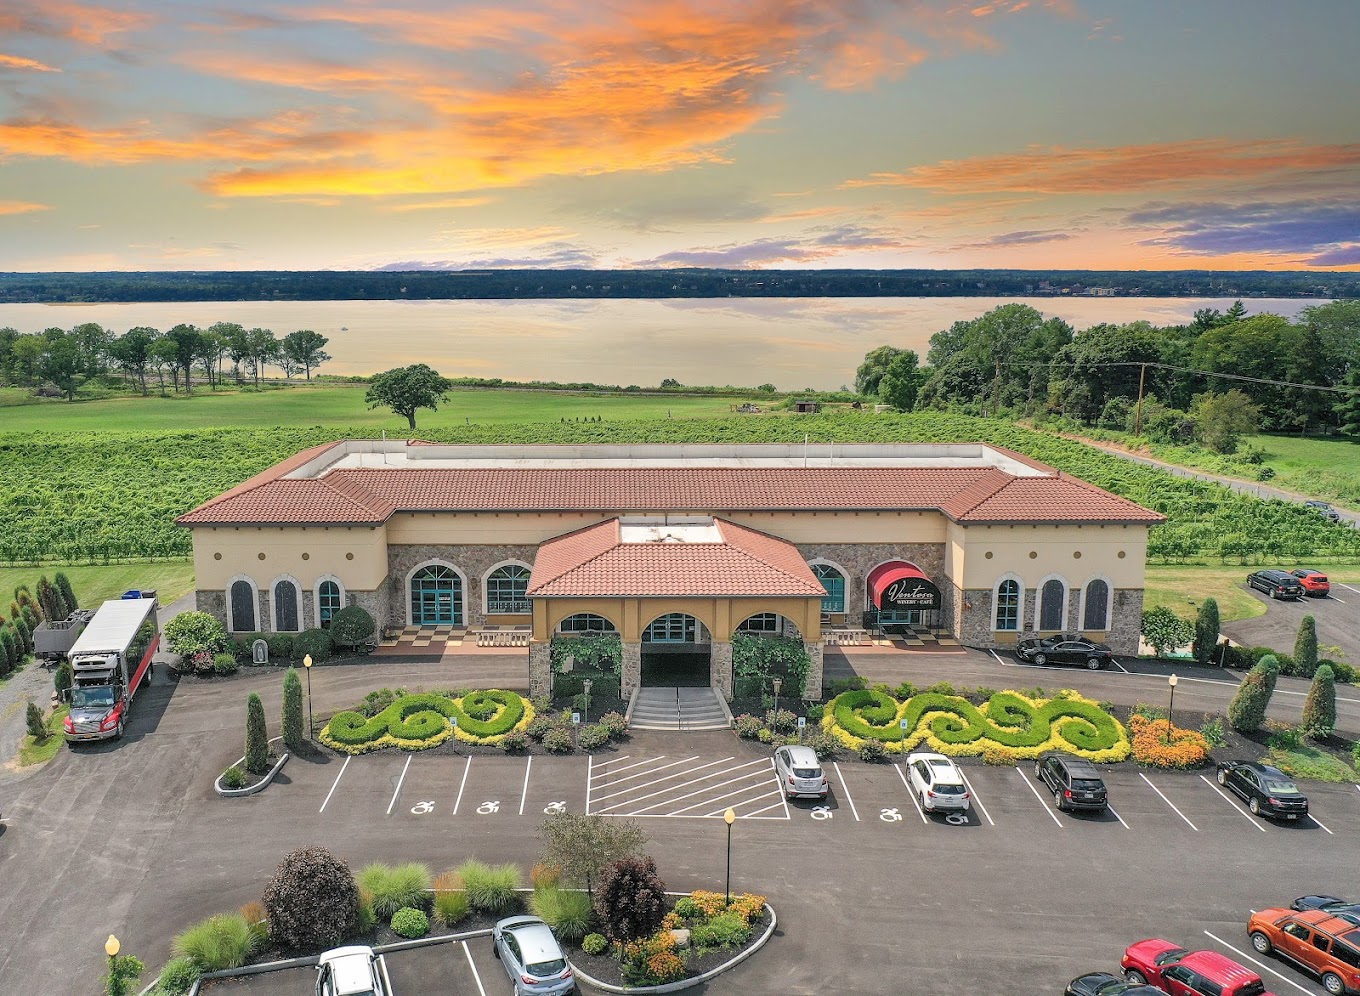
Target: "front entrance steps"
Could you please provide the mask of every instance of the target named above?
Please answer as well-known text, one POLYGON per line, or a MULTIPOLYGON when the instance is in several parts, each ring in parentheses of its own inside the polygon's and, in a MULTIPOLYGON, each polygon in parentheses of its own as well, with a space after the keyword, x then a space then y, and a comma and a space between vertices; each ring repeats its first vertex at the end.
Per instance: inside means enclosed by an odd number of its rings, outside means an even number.
POLYGON ((667 731, 723 730, 729 728, 729 714, 711 687, 641 687, 630 710, 629 723, 631 729, 667 731))

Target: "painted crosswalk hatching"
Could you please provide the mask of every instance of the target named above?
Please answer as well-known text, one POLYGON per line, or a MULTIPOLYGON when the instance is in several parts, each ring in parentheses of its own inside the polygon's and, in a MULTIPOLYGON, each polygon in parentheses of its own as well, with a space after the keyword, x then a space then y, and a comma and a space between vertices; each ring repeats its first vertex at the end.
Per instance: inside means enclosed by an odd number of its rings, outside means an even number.
POLYGON ((721 818, 730 807, 739 819, 791 819, 789 809, 770 757, 744 761, 733 757, 704 761, 698 755, 679 758, 661 756, 637 760, 625 755, 599 764, 591 762, 588 774, 587 813, 638 818, 721 818))

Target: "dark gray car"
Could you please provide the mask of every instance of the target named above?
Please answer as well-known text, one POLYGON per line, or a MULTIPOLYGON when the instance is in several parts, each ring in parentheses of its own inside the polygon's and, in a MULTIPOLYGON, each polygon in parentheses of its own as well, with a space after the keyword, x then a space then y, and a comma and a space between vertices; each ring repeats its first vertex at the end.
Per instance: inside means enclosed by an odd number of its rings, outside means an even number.
POLYGON ((1107 791, 1099 772, 1090 761, 1064 754, 1051 753, 1041 756, 1035 763, 1035 776, 1048 787, 1054 796, 1055 804, 1059 810, 1079 809, 1104 810, 1108 805, 1107 791))

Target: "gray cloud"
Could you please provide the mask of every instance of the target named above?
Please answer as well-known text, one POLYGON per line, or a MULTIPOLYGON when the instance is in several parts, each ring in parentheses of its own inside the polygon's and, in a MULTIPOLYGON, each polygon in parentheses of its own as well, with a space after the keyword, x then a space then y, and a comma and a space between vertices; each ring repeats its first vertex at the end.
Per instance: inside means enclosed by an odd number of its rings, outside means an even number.
POLYGON ((1222 202, 1151 203, 1125 216, 1127 225, 1164 228, 1164 233, 1140 244, 1168 247, 1190 255, 1217 255, 1236 252, 1301 257, 1300 262, 1318 266, 1337 266, 1360 261, 1360 202, 1328 200, 1294 201, 1231 204, 1222 202))
POLYGON ((1031 245, 1070 240, 1075 237, 1073 234, 1057 230, 1032 230, 1030 231, 1018 231, 996 235, 981 242, 961 244, 951 247, 955 249, 980 249, 1031 245))
POLYGON ((459 260, 411 260, 391 262, 375 268, 380 271, 521 269, 552 269, 593 268, 599 266, 599 257, 593 250, 568 243, 548 243, 532 253, 521 256, 475 257, 459 260))
POLYGON ((912 244, 906 241, 896 232, 853 225, 843 225, 827 228, 816 228, 798 236, 764 238, 747 242, 674 251, 634 264, 641 267, 700 266, 739 268, 757 268, 766 264, 809 262, 836 256, 847 250, 887 250, 911 248, 912 244))

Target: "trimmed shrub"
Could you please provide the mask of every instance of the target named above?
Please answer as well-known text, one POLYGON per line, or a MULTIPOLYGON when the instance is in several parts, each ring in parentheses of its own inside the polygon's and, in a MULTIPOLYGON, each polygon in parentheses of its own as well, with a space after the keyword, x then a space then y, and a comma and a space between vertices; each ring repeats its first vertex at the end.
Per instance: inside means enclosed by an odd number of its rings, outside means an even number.
POLYGON ((248 695, 245 747, 245 766, 247 771, 257 775, 266 773, 269 768, 269 750, 267 729, 263 704, 258 694, 253 692, 248 695))
POLYGON ((427 867, 419 863, 409 863, 393 866, 380 862, 376 862, 363 867, 356 876, 357 885, 371 895, 373 910, 376 916, 385 919, 390 918, 399 910, 405 907, 424 908, 428 901, 427 891, 430 885, 430 873, 427 867))
POLYGON ((573 749, 572 737, 569 731, 559 728, 554 728, 543 737, 542 743, 544 748, 548 753, 557 754, 564 754, 571 753, 573 749))
POLYGON ((1267 662, 1273 662, 1275 658, 1265 657, 1249 671, 1242 681, 1228 708, 1227 715, 1231 726, 1240 732, 1248 733, 1258 731, 1264 722, 1266 710, 1274 685, 1274 673, 1267 662))
POLYGON ((226 632, 221 622, 215 617, 205 612, 189 611, 178 614, 166 624, 163 630, 168 649, 185 657, 202 650, 210 654, 226 651, 228 642, 226 632))
POLYGON ((985 764, 995 766, 1015 766, 1020 759, 1018 754, 1009 748, 997 746, 990 746, 983 751, 982 759, 985 764))
POLYGON ((1194 626, 1194 635, 1192 643, 1192 653, 1197 663, 1204 665, 1211 663, 1214 651, 1218 642, 1220 626, 1220 614, 1216 600, 1211 597, 1205 599, 1198 609, 1194 626))
POLYGON ((295 639, 294 634, 282 633, 266 633, 261 636, 266 640, 271 660, 292 660, 295 639))
POLYGON ((376 624, 372 616, 361 606, 351 605, 338 610, 331 618, 328 632, 336 645, 346 648, 351 648, 367 642, 376 630, 376 624))
POLYGON ((587 934, 582 943, 582 950, 588 955, 599 955, 604 953, 608 946, 608 941, 602 934, 596 933, 587 934))
POLYGON ((29 735, 38 743, 45 742, 50 736, 42 709, 29 699, 26 708, 26 725, 29 735))
POLYGON ((157 991, 165 996, 186 996, 201 976, 201 971, 192 959, 187 957, 176 957, 166 963, 157 980, 157 991))
POLYGON ((797 717, 791 710, 783 709, 776 710, 771 709, 766 712, 764 719, 765 724, 773 733, 780 734, 792 732, 796 729, 797 717))
POLYGON ((616 711, 610 711, 601 716, 599 723, 608 733, 612 740, 620 740, 627 735, 628 727, 627 719, 623 714, 616 711))
POLYGON ((611 740, 609 732, 600 724, 590 724, 581 728, 578 739, 578 746, 583 750, 595 750, 608 745, 611 740))
POLYGON ((834 736, 817 728, 804 737, 803 744, 811 748, 819 760, 835 760, 839 755, 841 746, 834 736))
POLYGON ((523 884, 519 868, 511 863, 491 866, 479 861, 469 860, 455 869, 455 873, 462 879, 467 896, 473 909, 483 912, 499 915, 512 910, 519 902, 517 891, 523 884))
POLYGON ((558 937, 571 943, 579 943, 589 931, 592 917, 592 900, 588 892, 562 889, 552 886, 535 890, 529 901, 530 910, 546 922, 558 937))
POLYGON ((222 784, 229 789, 239 789, 244 788, 247 782, 247 776, 245 771, 238 765, 232 765, 222 774, 222 784))
POLYGON ((607 866, 595 890, 594 907, 604 933, 611 940, 621 943, 649 936, 659 929, 666 911, 665 884, 658 878, 654 860, 648 856, 623 858, 607 866))
POLYGON ((1302 617, 1298 631, 1294 648, 1293 657, 1300 676, 1312 677, 1318 666, 1318 640, 1314 615, 1307 614, 1302 617))
POLYGON ((761 731, 766 729, 764 722, 758 717, 746 713, 736 717, 734 721, 734 729, 739 738, 751 740, 757 739, 761 731))
POLYGON ((222 676, 234 674, 239 668, 239 663, 232 653, 218 653, 211 656, 212 669, 215 674, 222 676))
POLYGON ((292 659, 302 661, 304 657, 310 655, 315 663, 321 663, 333 657, 334 645, 331 635, 327 630, 319 629, 310 629, 297 634, 293 641, 292 654, 292 659))
POLYGON ((256 948, 256 934, 240 913, 215 915, 190 927, 175 937, 172 943, 172 951, 176 957, 189 959, 202 973, 225 969, 241 967, 256 948))
POLYGON ((434 879, 433 886, 433 913, 435 922, 445 928, 455 925, 469 914, 471 906, 462 877, 455 872, 445 872, 434 879))
POLYGON ((751 930, 744 917, 732 912, 723 912, 712 917, 705 923, 694 927, 691 936, 691 940, 695 947, 728 949, 743 946, 750 938, 751 930))
POLYGON ((883 743, 877 740, 870 739, 864 741, 858 749, 857 753, 862 761, 870 763, 880 762, 886 757, 887 751, 883 743))
POLYGON ((285 745, 292 750, 300 749, 305 741, 304 731, 302 682, 295 668, 291 667, 285 673, 283 681, 282 722, 282 734, 285 745))
POLYGON ((430 923, 427 914, 421 910, 408 907, 399 909, 391 918, 391 929, 399 936, 409 939, 424 937, 429 931, 430 923))
POLYGON ((528 750, 530 743, 530 739, 524 730, 513 730, 501 737, 500 746, 507 753, 522 753, 528 750))
POLYGON ((308 847, 291 852, 281 862, 263 896, 271 938, 283 947, 316 953, 333 946, 354 934, 359 924, 359 891, 348 865, 321 847, 308 847))
POLYGON ((374 716, 367 717, 359 712, 345 711, 335 714, 320 734, 321 742, 338 750, 356 754, 393 745, 408 750, 421 750, 436 746, 453 736, 471 743, 499 743, 502 737, 533 718, 528 702, 516 693, 493 689, 472 691, 456 699, 433 693, 402 694, 374 716), (466 710, 483 711, 486 702, 495 703, 490 720, 476 720, 466 710), (456 730, 446 717, 457 718, 456 730))
POLYGON ((1315 739, 1325 739, 1331 736, 1336 726, 1337 719, 1335 682, 1332 669, 1325 665, 1317 668, 1303 708, 1302 723, 1309 736, 1315 739))

